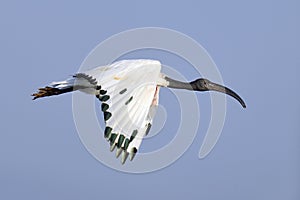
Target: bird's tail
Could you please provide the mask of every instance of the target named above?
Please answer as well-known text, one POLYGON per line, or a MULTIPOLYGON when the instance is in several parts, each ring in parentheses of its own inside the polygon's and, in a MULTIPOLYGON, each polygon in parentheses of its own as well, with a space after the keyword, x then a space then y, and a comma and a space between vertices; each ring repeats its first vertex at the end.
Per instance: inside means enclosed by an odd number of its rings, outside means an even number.
POLYGON ((37 92, 33 94, 32 95, 34 100, 38 98, 49 96, 58 95, 65 93, 71 92, 74 91, 74 78, 72 78, 67 80, 58 82, 53 82, 48 86, 41 88, 39 88, 37 92))
POLYGON ((54 82, 53 81, 50 85, 43 88, 39 88, 39 89, 36 93, 32 94, 34 100, 38 98, 49 96, 58 95, 65 93, 71 92, 77 90, 90 94, 96 94, 96 93, 98 89, 96 78, 94 78, 91 76, 84 73, 77 73, 70 78, 64 81, 54 82))

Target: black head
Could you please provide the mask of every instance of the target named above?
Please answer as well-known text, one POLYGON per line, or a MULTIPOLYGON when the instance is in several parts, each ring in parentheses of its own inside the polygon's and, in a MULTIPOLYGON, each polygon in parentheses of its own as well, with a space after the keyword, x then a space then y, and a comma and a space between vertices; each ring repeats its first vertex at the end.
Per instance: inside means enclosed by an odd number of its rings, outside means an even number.
POLYGON ((201 78, 194 81, 190 82, 191 87, 192 85, 193 90, 200 91, 215 91, 227 94, 231 96, 236 99, 236 100, 240 102, 241 105, 245 108, 246 108, 246 104, 245 103, 240 96, 235 93, 235 92, 230 89, 226 87, 210 81, 207 79, 201 78))
POLYGON ((207 79, 202 78, 198 79, 194 81, 190 82, 191 86, 192 86, 193 90, 200 91, 207 91, 211 90, 209 88, 209 83, 212 83, 207 79))

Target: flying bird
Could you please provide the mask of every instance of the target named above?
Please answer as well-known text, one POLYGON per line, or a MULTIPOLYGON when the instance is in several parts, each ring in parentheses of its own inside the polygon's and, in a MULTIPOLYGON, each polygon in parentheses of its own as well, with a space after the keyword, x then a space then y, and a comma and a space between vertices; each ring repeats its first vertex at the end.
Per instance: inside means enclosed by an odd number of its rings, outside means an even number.
POLYGON ((160 87, 165 87, 179 89, 184 89, 194 91, 215 91, 227 94, 234 98, 241 104, 243 108, 246 108, 246 104, 239 95, 227 87, 218 84, 203 78, 200 78, 191 82, 183 82, 169 78, 165 74, 161 73, 161 64, 158 60, 141 59, 137 60, 121 60, 108 65, 97 67, 88 71, 76 74, 64 81, 54 82, 43 88, 39 88, 37 92, 32 95, 34 100, 38 98, 62 94, 72 92, 78 90, 85 93, 94 95, 100 100, 105 124, 104 136, 110 144, 110 149, 112 152, 116 148, 116 155, 117 159, 122 153, 121 162, 123 165, 129 155, 129 160, 133 160, 141 144, 143 137, 149 133, 158 103, 159 99, 159 93, 160 87))

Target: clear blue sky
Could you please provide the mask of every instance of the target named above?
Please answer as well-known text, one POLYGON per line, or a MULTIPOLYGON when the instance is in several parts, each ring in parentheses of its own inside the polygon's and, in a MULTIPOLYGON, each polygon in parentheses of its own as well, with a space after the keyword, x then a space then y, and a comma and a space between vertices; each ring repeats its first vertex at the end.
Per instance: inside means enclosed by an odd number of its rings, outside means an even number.
MULTIPOLYGON (((300 198, 300 112, 299 73, 300 17, 298 1, 230 1, 187 1, 179 4, 172 1, 133 1, 119 2, 81 1, 81 3, 72 1, 5 1, 0 3, 0 27, 1 83, 0 170, 0 199, 105 199, 159 199, 163 198, 178 199, 287 199, 292 200, 300 198), (71 95, 33 102, 29 95, 39 87, 55 80, 60 80, 77 71, 84 58, 100 42, 112 35, 124 30, 146 26, 154 26, 170 28, 187 34, 205 47, 218 66, 225 83, 235 89, 245 100, 248 106, 245 111, 235 102, 228 98, 227 116, 220 140, 209 156, 202 160, 198 160, 198 153, 209 119, 209 94, 197 94, 201 109, 201 126, 194 142, 187 152, 172 165, 162 170, 147 174, 135 175, 117 172, 101 164, 88 153, 80 141, 76 131, 72 116, 71 95)), ((163 58, 156 53, 146 52, 145 57, 158 57, 174 65, 174 69, 181 70, 180 62, 170 55, 163 58)), ((172 114, 163 131, 165 135, 172 134, 172 114)), ((167 90, 161 94, 162 104, 170 102, 167 90)), ((185 75, 190 79, 194 79, 193 71, 185 71, 185 75)))

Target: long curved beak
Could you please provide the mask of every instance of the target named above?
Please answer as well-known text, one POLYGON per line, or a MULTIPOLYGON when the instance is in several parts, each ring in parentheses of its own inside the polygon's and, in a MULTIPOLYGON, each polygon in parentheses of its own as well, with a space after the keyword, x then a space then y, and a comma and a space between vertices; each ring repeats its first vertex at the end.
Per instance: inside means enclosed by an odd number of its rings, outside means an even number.
POLYGON ((210 81, 206 86, 207 90, 215 91, 227 94, 234 98, 241 104, 243 108, 246 108, 246 104, 245 103, 240 96, 230 89, 226 87, 210 81))

